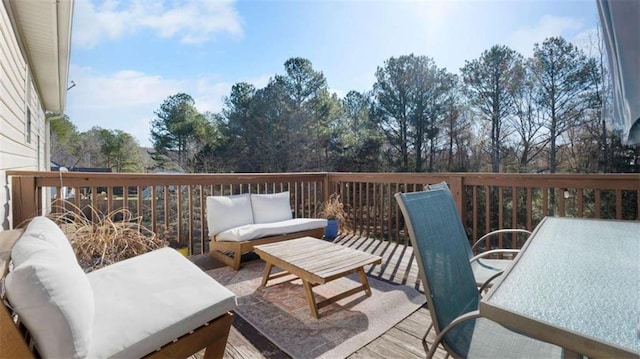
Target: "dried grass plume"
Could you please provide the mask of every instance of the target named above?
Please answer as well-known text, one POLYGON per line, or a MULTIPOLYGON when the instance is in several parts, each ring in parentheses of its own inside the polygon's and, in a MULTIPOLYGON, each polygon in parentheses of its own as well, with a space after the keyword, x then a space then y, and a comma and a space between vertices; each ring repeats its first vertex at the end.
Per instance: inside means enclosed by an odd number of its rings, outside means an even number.
POLYGON ((346 217, 346 213, 344 209, 344 206, 340 199, 340 194, 336 193, 330 194, 329 200, 325 202, 321 205, 320 212, 320 216, 329 220, 338 220, 339 222, 340 230, 343 231, 348 230, 346 217))
POLYGON ((70 202, 65 201, 57 204, 58 213, 53 213, 47 216, 58 224, 69 240, 75 252, 81 267, 87 272, 157 249, 168 246, 168 242, 160 238, 152 231, 142 225, 142 217, 136 217, 126 208, 117 209, 105 214, 101 213, 90 205, 85 208, 93 215, 86 216, 85 212, 70 202), (96 218, 95 224, 87 216, 96 218))

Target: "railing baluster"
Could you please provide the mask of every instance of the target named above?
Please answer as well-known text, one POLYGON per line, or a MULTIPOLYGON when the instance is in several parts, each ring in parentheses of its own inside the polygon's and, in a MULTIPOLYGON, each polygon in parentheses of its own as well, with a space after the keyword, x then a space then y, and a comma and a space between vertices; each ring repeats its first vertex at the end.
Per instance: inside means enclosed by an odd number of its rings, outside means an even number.
POLYGON ((142 191, 138 190, 137 203, 136 208, 137 206, 137 216, 144 218, 143 205, 144 204, 143 199, 142 191))
MULTIPOLYGON (((389 191, 388 195, 388 199, 389 203, 394 203, 393 207, 390 204, 389 208, 390 214, 392 210, 392 207, 395 211, 395 215, 396 243, 406 243, 404 238, 403 237, 401 242, 400 231, 400 217, 398 212, 397 203, 393 202, 392 195, 393 195, 392 191, 389 191)), ((395 192, 400 192, 400 184, 396 182, 395 186, 396 186, 394 193, 395 192)))
POLYGON ((371 236, 371 216, 370 218, 371 212, 370 208, 371 209, 369 201, 370 201, 369 193, 370 191, 370 185, 368 181, 365 185, 365 199, 366 219, 366 224, 367 222, 366 230, 367 236, 371 236))
POLYGON ((636 220, 640 220, 640 189, 639 189, 635 191, 636 197, 636 220))
POLYGON ((193 225, 194 217, 193 194, 192 184, 187 186, 188 196, 188 205, 187 209, 188 213, 188 225, 189 247, 189 253, 194 255, 194 229, 193 225))
POLYGON ((582 218, 584 214, 584 205, 583 203, 584 199, 583 194, 584 189, 580 188, 576 188, 576 193, 577 217, 582 218))
POLYGON ((526 220, 526 229, 530 230, 530 232, 533 228, 532 221, 532 201, 533 191, 531 187, 528 187, 527 190, 526 197, 527 195, 526 204, 527 217, 526 220))
POLYGON ((355 200, 357 201, 357 216, 359 224, 360 233, 361 233, 365 232, 363 218, 362 196, 362 183, 358 183, 353 185, 357 187, 357 191, 355 200))
POLYGON ((176 238, 178 243, 182 243, 183 238, 182 223, 182 185, 178 185, 176 188, 176 238))
POLYGON ((542 209, 543 216, 547 216, 549 215, 548 208, 548 195, 549 189, 547 188, 541 188, 541 189, 543 193, 543 203, 542 201, 543 207, 543 211, 542 209))
MULTIPOLYGON (((498 190, 498 227, 496 228, 504 228, 503 225, 504 208, 503 197, 503 187, 499 187, 498 190)), ((503 248, 503 236, 501 232, 498 236, 498 248, 503 248)))
POLYGON ((478 186, 472 186, 472 222, 473 242, 475 243, 478 239, 478 207, 477 202, 478 204, 477 192, 478 186))
MULTIPOLYGON (((128 208, 128 187, 124 185, 123 189, 122 208, 123 210, 127 210, 128 208)), ((140 191, 139 185, 137 188, 138 192, 140 191)))
POLYGON ((82 196, 81 189, 80 187, 74 187, 74 195, 73 202, 76 208, 75 209, 75 210, 79 216, 81 212, 82 211, 81 204, 81 200, 82 196))
POLYGON ((204 254, 205 252, 206 227, 207 226, 206 219, 205 209, 206 205, 205 199, 206 199, 205 187, 202 185, 198 185, 199 191, 199 195, 200 209, 199 213, 200 217, 200 254, 204 254))
MULTIPOLYGON (((513 186, 511 187, 512 195, 512 221, 511 228, 518 228, 517 215, 518 204, 518 200, 517 187, 513 186)), ((517 235, 513 234, 512 235, 512 247, 510 248, 517 248, 517 235)))
MULTIPOLYGON (((395 191, 391 189, 391 184, 389 184, 389 189, 386 194, 387 196, 385 200, 389 205, 389 220, 387 223, 388 227, 387 228, 391 229, 391 219, 392 221, 391 213, 392 213, 391 209, 392 205, 391 198, 393 192, 395 192, 399 191, 398 187, 398 183, 396 181, 395 186, 396 186, 395 191)), ((395 234, 395 239, 396 243, 400 243, 400 239, 398 225, 400 223, 400 219, 396 214, 395 219, 395 224, 396 222, 395 229, 396 229, 395 234)), ((390 230, 386 232, 390 233, 389 234, 389 241, 393 240, 391 239, 392 235, 390 230)))
POLYGON ((615 191, 616 211, 616 219, 621 220, 622 218, 622 192, 620 189, 616 189, 615 191))
POLYGON ((91 206, 94 210, 91 210, 91 220, 94 224, 97 220, 96 215, 96 211, 98 208, 98 203, 97 198, 98 196, 97 191, 97 187, 92 187, 91 190, 91 206))
POLYGON ((163 201, 164 209, 164 230, 166 233, 170 233, 169 220, 170 213, 169 204, 169 200, 170 194, 169 187, 165 185, 163 189, 164 193, 163 201))
MULTIPOLYGON (((491 231, 490 220, 490 201, 491 193, 490 188, 489 186, 485 186, 485 209, 484 207, 485 215, 485 234, 490 232, 491 231)), ((485 242, 485 248, 490 248, 490 240, 488 237, 485 242)))
POLYGON ((114 188, 116 187, 109 187, 107 190, 107 209, 105 215, 108 214, 110 215, 113 210, 113 196, 114 188))
POLYGON ((371 201, 372 201, 371 205, 372 213, 372 219, 373 223, 372 224, 373 228, 372 232, 374 238, 375 237, 381 238, 380 233, 378 229, 378 222, 379 216, 378 209, 377 190, 378 184, 374 183, 372 183, 372 197, 371 201))
MULTIPOLYGON (((154 185, 150 186, 150 191, 151 199, 150 197, 151 207, 151 214, 152 226, 152 230, 154 233, 158 233, 157 230, 157 216, 158 214, 156 204, 156 187, 157 186, 154 185)), ((142 187, 138 187, 138 201, 140 201, 144 191, 143 192, 142 187)))

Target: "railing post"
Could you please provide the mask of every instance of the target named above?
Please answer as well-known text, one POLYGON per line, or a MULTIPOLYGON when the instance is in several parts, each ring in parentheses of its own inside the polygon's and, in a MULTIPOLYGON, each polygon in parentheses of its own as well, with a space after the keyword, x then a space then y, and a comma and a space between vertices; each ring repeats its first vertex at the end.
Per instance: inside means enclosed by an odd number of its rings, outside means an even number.
POLYGON ((453 195, 455 203, 458 209, 459 214, 462 222, 466 228, 466 198, 464 189, 463 178, 462 176, 456 176, 451 179, 450 185, 450 189, 453 195))
POLYGON ((11 179, 11 198, 10 198, 12 206, 12 228, 16 228, 16 226, 38 214, 38 206, 40 201, 37 195, 39 191, 37 189, 35 185, 35 177, 31 176, 27 177, 17 176, 12 176, 11 179))
POLYGON ((323 184, 322 203, 327 203, 329 199, 330 194, 330 190, 329 188, 330 184, 329 177, 329 172, 325 173, 323 180, 323 184))

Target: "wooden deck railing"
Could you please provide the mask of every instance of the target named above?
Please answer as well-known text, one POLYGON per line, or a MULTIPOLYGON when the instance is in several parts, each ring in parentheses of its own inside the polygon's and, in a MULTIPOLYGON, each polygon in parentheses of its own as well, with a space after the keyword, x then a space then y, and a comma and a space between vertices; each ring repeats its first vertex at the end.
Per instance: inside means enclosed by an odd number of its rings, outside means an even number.
MULTIPOLYGON (((342 194, 342 198, 349 209, 351 228, 362 235, 407 243, 402 216, 393 198, 395 192, 423 191, 424 185, 446 181, 451 189, 470 240, 474 241, 484 234, 496 229, 511 228, 522 228, 532 230, 544 216, 550 215, 575 217, 640 220, 640 174, 503 174, 481 173, 448 173, 438 174, 416 173, 329 173, 329 188, 342 194)), ((485 247, 519 247, 516 237, 500 236, 492 242, 487 241, 485 247)))
MULTIPOLYGON (((127 174, 36 172, 13 171, 7 173, 11 180, 11 200, 14 226, 46 210, 61 211, 63 206, 57 205, 64 187, 78 194, 69 200, 67 207, 85 208, 88 204, 105 214, 124 207, 137 216, 142 216, 144 224, 153 231, 188 244, 191 253, 201 253, 207 251, 206 196, 245 193, 269 193, 290 190, 295 217, 317 217, 320 205, 333 192, 339 193, 347 210, 350 229, 361 235, 407 244, 403 219, 393 197, 393 193, 423 190, 424 185, 446 181, 449 185, 470 239, 474 240, 490 230, 505 228, 520 228, 533 229, 545 215, 640 220, 640 174, 552 174, 424 173, 297 173, 275 174, 127 174)), ((487 247, 517 247, 516 238, 500 237, 493 242, 486 242, 487 247)), ((87 210, 87 214, 93 221, 96 214, 87 210)))
POLYGON ((290 191, 294 217, 317 217, 318 206, 324 199, 327 176, 323 173, 264 174, 134 174, 56 172, 9 172, 12 188, 13 223, 14 227, 34 216, 47 211, 58 212, 65 210, 82 211, 88 219, 95 220, 97 216, 125 208, 135 216, 141 216, 143 225, 167 239, 188 245, 190 253, 204 253, 208 248, 208 234, 206 220, 206 197, 212 195, 226 195, 246 193, 272 193, 284 191, 290 191), (69 193, 73 189, 74 196, 62 202, 62 192, 69 193))

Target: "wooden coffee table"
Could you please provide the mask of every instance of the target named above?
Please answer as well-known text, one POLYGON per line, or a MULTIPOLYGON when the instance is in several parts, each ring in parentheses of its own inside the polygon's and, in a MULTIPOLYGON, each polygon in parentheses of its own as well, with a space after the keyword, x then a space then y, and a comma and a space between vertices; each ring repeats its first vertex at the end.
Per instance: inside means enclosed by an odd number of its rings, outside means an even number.
POLYGON ((381 257, 373 255, 319 239, 308 237, 303 237, 296 239, 257 246, 253 249, 266 263, 262 281, 262 286, 266 285, 269 280, 281 277, 290 274, 294 275, 302 280, 306 295, 314 317, 319 318, 319 309, 330 304, 364 290, 366 296, 371 296, 371 290, 363 267, 370 264, 381 264, 381 257), (362 285, 316 303, 312 288, 346 276, 352 273, 358 273, 362 285), (270 274, 274 265, 285 271, 272 275, 270 274))

